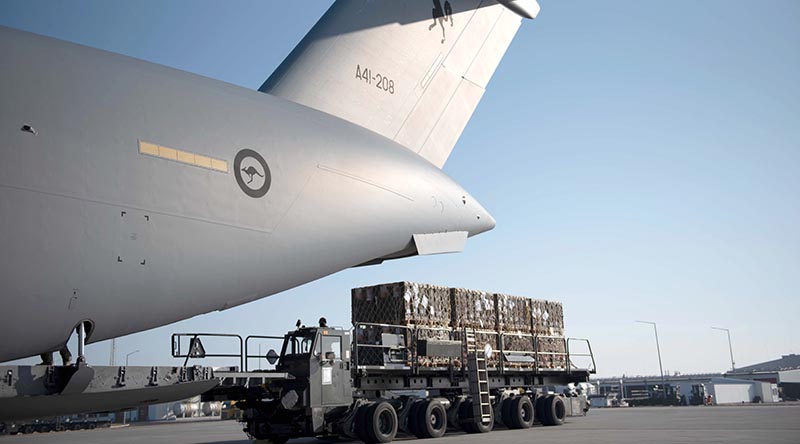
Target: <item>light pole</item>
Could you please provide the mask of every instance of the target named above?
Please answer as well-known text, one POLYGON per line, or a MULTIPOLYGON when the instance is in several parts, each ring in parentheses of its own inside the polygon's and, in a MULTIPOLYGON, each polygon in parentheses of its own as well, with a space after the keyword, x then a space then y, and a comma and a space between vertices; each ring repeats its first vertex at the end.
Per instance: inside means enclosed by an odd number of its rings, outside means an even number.
POLYGON ((727 333, 727 336, 729 344, 729 348, 731 363, 732 371, 735 371, 735 364, 732 349, 732 345, 731 341, 730 330, 726 328, 716 327, 711 326, 713 327, 710 328, 717 330, 724 331, 727 333))
POLYGON ((129 361, 129 357, 134 354, 139 352, 141 350, 136 350, 132 352, 131 352, 126 355, 126 368, 128 365, 129 361))
MULTIPOLYGON (((129 357, 134 354, 139 352, 141 350, 136 350, 126 354, 126 358, 125 363, 126 361, 126 367, 128 366, 129 362, 129 357)), ((127 422, 129 411, 125 410, 123 414, 123 424, 126 424, 127 422)))
POLYGON ((116 345, 115 338, 111 338, 111 345, 109 365, 113 367, 115 365, 116 345))
POLYGON ((653 325, 654 330, 658 356, 662 384, 662 388, 664 399, 666 401, 666 386, 665 379, 663 371, 662 361, 660 352, 660 348, 657 331, 657 327, 655 322, 649 321, 645 321, 637 320, 636 322, 640 323, 649 324, 653 325))

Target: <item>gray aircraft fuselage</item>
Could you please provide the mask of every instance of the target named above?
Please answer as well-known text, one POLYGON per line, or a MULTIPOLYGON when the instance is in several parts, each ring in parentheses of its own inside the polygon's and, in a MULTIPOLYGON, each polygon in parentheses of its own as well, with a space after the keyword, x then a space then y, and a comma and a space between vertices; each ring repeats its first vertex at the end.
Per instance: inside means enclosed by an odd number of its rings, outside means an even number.
POLYGON ((0 258, 0 300, 2 304, 4 340, 0 346, 0 362, 60 348, 80 322, 90 322, 89 343, 120 336, 252 301, 357 265, 383 258, 415 254, 413 234, 464 232, 471 236, 493 228, 495 220, 465 191, 437 167, 401 145, 342 119, 269 95, 135 59, 11 29, 0 27, 0 258))

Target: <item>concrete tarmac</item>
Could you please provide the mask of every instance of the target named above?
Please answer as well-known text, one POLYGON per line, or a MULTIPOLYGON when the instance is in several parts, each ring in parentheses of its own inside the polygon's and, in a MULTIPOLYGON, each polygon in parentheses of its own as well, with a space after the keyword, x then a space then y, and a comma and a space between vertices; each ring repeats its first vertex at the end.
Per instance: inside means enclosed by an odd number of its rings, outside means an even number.
MULTIPOLYGON (((461 433, 450 433, 434 442, 438 444, 499 444, 534 443, 539 444, 590 443, 594 444, 687 443, 800 443, 800 404, 721 407, 649 407, 614 409, 592 409, 586 417, 570 418, 568 423, 559 427, 536 427, 526 430, 512 430, 498 429, 486 435, 468 435, 461 433)), ((249 444, 238 422, 213 420, 188 422, 178 421, 148 425, 134 425, 129 427, 97 430, 9 436, 0 437, 0 444, 62 443, 67 444, 131 444, 135 443, 196 444, 249 444)), ((289 444, 319 444, 323 442, 313 439, 289 440, 289 444)), ((397 441, 411 443, 413 437, 399 436, 397 441)), ((422 443, 434 440, 414 440, 422 443)))

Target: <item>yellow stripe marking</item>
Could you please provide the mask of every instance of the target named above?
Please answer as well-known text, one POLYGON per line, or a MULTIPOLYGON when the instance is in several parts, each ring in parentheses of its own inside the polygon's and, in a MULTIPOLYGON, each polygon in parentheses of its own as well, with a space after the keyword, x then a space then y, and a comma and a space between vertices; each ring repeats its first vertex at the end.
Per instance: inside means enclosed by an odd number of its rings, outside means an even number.
POLYGON ((160 157, 172 160, 177 160, 177 150, 171 148, 160 146, 159 147, 159 157, 160 157))
POLYGON ((228 170, 227 162, 225 161, 220 160, 216 159, 211 159, 212 165, 212 169, 224 172, 227 172, 228 170))
POLYGON ((145 154, 156 156, 158 156, 158 146, 150 143, 140 141, 140 153, 145 154))
POLYGON ((201 156, 203 155, 196 154, 195 157, 195 165, 210 169, 212 168, 212 159, 206 156, 201 156))
POLYGON ((142 154, 174 161, 185 164, 213 170, 226 173, 228 172, 228 162, 224 160, 214 158, 207 156, 173 148, 153 144, 145 141, 139 140, 139 152, 142 154))
POLYGON ((192 153, 187 152, 178 150, 177 153, 177 159, 179 162, 191 164, 195 164, 195 155, 192 153))

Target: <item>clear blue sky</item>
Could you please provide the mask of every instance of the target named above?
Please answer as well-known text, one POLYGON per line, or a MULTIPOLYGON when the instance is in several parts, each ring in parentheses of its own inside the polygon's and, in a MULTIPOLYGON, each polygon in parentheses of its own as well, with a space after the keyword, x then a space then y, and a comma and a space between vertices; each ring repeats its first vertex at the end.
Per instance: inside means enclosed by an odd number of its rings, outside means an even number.
MULTIPOLYGON (((287 292, 225 312, 213 313, 118 340, 118 360, 136 349, 130 364, 176 364, 169 356, 169 334, 175 331, 237 332, 243 334, 279 334, 291 328, 298 317, 311 324, 323 314, 335 325, 349 325, 349 288, 403 279, 563 300, 568 335, 591 338, 601 375, 657 374, 658 364, 651 327, 633 322, 639 318, 658 322, 665 370, 684 372, 723 371, 730 365, 725 334, 711 329, 712 324, 731 328, 737 365, 746 365, 800 351, 797 329, 800 309, 800 3, 794 0, 753 2, 726 0, 647 2, 635 0, 602 2, 541 0, 542 12, 535 21, 524 23, 445 169, 496 216, 497 228, 470 241, 464 254, 408 259, 343 272, 287 292)), ((250 88, 258 87, 328 7, 331 1, 77 1, 3 0, 0 4, 0 24, 137 57, 250 88)), ((88 347, 89 362, 108 363, 107 341, 88 347)))

